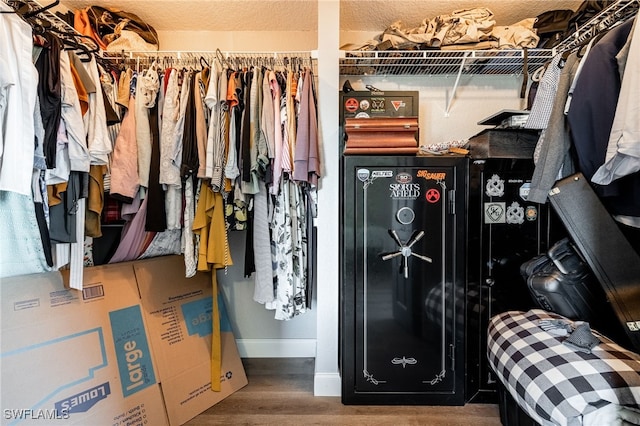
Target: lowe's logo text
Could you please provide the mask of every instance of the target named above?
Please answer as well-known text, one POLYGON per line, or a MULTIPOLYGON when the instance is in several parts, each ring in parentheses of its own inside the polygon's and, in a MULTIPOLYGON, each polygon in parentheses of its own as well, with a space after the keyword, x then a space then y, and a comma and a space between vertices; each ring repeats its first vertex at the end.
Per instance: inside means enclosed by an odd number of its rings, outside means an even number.
POLYGON ((95 387, 86 390, 82 392, 55 403, 55 410, 68 413, 77 413, 86 412, 92 408, 95 404, 104 399, 111 393, 109 382, 106 382, 95 387))

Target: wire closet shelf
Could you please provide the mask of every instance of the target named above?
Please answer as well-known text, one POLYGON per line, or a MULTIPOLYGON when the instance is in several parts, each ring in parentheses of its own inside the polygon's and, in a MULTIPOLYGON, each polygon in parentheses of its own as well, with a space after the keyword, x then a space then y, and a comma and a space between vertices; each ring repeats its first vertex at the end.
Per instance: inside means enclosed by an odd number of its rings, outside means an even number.
POLYGON ((551 59, 557 53, 572 49, 594 36, 599 32, 608 28, 616 22, 621 22, 636 15, 640 4, 640 0, 617 0, 574 31, 565 39, 552 49, 531 48, 526 50, 522 49, 460 50, 419 50, 401 51, 397 50, 381 51, 360 50, 356 51, 342 51, 339 66, 341 75, 447 75, 476 74, 519 75, 525 72, 532 73, 551 59))
MULTIPOLYGON (((464 50, 450 51, 434 50, 412 51, 344 51, 344 58, 340 58, 340 75, 448 75, 461 73, 466 74, 496 74, 500 75, 511 74, 522 74, 524 70, 525 58, 524 49, 510 49, 508 50, 464 50)), ((529 49, 526 56, 527 70, 530 74, 553 57, 553 49, 529 49)))

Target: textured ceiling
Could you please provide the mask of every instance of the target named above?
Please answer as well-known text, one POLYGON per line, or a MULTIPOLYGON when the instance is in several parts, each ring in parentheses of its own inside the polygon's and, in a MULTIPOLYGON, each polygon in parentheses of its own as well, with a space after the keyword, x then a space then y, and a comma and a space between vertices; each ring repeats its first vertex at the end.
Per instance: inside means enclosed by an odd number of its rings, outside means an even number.
MULTIPOLYGON (((118 1, 96 0, 62 0, 61 4, 72 10, 92 5, 110 7, 135 13, 159 31, 307 31, 316 31, 318 19, 318 1, 333 1, 329 0, 122 0, 118 1)), ((340 0, 340 29, 344 31, 382 31, 399 18, 405 27, 411 28, 419 25, 423 19, 449 13, 455 10, 478 7, 487 7, 493 12, 498 25, 510 25, 522 19, 536 16, 541 12, 553 9, 576 9, 582 0, 449 0, 445 1, 425 0, 340 0)))
POLYGON ((288 31, 317 30, 317 1, 313 0, 121 0, 115 1, 95 0, 91 1, 81 0, 61 0, 61 4, 72 10, 83 8, 90 5, 97 5, 127 11, 137 15, 159 31, 288 31))
POLYGON ((473 0, 449 0, 445 1, 425 0, 341 0, 341 29, 348 31, 382 31, 395 21, 401 20, 404 28, 413 28, 419 26, 423 19, 451 13, 456 10, 484 7, 492 11, 497 25, 508 25, 513 24, 523 19, 534 17, 542 12, 555 9, 570 9, 575 10, 583 1, 567 0, 487 0, 483 1, 473 0))

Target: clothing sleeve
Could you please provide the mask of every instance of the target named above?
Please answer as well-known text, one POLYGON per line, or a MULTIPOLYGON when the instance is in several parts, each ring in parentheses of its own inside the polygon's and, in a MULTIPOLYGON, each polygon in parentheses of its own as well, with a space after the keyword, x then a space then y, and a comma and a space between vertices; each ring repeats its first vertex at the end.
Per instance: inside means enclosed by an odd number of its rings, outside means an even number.
POLYGON ((559 79, 557 94, 551 110, 548 127, 543 133, 540 155, 533 174, 530 191, 527 200, 531 202, 545 203, 549 192, 558 179, 573 173, 574 169, 573 163, 569 154, 571 143, 567 121, 564 113, 564 109, 570 85, 579 63, 575 53, 568 57, 559 79))

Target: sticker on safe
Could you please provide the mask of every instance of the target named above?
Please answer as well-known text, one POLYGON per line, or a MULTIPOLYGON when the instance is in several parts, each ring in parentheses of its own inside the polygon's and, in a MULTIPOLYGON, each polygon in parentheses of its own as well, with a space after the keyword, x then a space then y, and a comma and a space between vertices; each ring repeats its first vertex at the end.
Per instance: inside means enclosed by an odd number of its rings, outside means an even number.
POLYGON ((484 204, 484 223, 487 224, 502 223, 506 223, 506 202, 491 202, 484 204))

